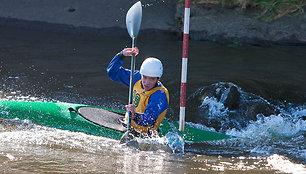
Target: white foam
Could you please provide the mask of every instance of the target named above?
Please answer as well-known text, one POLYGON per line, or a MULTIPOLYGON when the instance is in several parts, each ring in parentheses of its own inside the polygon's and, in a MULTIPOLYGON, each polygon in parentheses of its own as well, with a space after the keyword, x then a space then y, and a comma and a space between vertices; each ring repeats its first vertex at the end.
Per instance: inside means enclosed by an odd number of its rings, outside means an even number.
POLYGON ((296 164, 290 161, 286 158, 283 156, 276 154, 273 155, 267 158, 268 165, 274 169, 278 170, 285 173, 301 174, 305 174, 306 173, 306 169, 304 165, 300 164, 296 164))
POLYGON ((184 153, 184 142, 183 138, 176 133, 170 132, 169 132, 164 136, 162 137, 156 136, 145 138, 138 138, 137 141, 139 145, 139 150, 146 151, 160 151, 160 150, 172 153, 184 153))
POLYGON ((215 116, 224 117, 228 115, 229 111, 223 104, 223 103, 217 101, 217 99, 213 97, 205 97, 205 98, 202 103, 200 107, 208 107, 208 112, 209 116, 215 116))
POLYGON ((285 137, 289 138, 298 134, 299 132, 306 131, 306 121, 301 119, 294 122, 279 115, 271 115, 271 116, 263 118, 254 122, 250 122, 247 127, 240 131, 239 131, 235 129, 229 130, 225 133, 230 134, 239 137, 252 138, 256 138, 257 140, 262 139, 266 139, 267 137, 272 138, 282 137, 285 138, 285 137))

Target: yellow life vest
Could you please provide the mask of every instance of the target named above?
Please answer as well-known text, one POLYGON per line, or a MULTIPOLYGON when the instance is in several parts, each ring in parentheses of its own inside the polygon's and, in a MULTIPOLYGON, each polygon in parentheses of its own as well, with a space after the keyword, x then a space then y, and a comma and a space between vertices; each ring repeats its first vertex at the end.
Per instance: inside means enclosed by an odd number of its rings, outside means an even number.
MULTIPOLYGON (((133 87, 133 104, 135 107, 136 114, 137 113, 144 113, 149 100, 150 96, 158 90, 160 90, 164 91, 167 97, 168 105, 169 103, 169 94, 167 89, 163 86, 161 82, 158 81, 159 86, 157 87, 155 87, 148 91, 145 91, 142 86, 141 79, 138 81, 137 81, 133 87)), ((143 133, 148 133, 149 129, 152 128, 154 129, 152 130, 157 130, 165 116, 167 111, 167 109, 161 113, 158 117, 154 124, 154 125, 149 126, 145 127, 137 124, 132 120, 131 123, 131 127, 138 132, 143 133)), ((127 113, 126 115, 126 121, 128 118, 127 113)))

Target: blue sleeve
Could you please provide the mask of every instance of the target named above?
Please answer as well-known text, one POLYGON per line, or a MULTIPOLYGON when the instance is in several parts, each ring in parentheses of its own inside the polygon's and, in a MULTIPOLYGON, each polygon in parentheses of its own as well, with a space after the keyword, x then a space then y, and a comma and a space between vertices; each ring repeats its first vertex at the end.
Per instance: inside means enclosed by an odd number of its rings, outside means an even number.
MULTIPOLYGON (((110 79, 114 81, 118 82, 128 87, 129 87, 131 71, 122 67, 122 66, 124 62, 120 57, 125 57, 121 54, 123 53, 118 53, 111 61, 107 68, 107 73, 110 79)), ((135 71, 134 74, 134 84, 139 80, 141 79, 141 75, 140 75, 139 71, 135 71)))
POLYGON ((160 90, 158 90, 150 96, 148 104, 146 108, 145 109, 145 113, 137 113, 139 119, 135 121, 138 125, 145 126, 153 125, 157 119, 159 115, 167 109, 168 109, 168 104, 167 97, 164 91, 160 90))

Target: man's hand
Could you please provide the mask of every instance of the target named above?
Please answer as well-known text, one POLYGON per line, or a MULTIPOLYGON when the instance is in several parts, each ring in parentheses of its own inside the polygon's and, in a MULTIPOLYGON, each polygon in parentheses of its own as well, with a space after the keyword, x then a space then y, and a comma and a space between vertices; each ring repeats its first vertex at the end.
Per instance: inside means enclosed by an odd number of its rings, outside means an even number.
POLYGON ((136 57, 137 56, 139 52, 139 50, 136 46, 135 48, 126 48, 122 50, 124 51, 122 51, 124 56, 132 56, 134 53, 136 57))
POLYGON ((126 107, 126 111, 129 112, 133 113, 132 114, 131 117, 132 121, 135 117, 135 106, 133 104, 130 104, 125 106, 126 107))

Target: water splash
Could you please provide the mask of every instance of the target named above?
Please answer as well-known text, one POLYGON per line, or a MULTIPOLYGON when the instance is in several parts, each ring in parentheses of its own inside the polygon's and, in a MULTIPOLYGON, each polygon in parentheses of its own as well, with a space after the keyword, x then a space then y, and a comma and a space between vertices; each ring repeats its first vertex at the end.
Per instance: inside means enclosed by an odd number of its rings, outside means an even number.
POLYGON ((236 129, 228 130, 226 133, 240 137, 249 138, 256 138, 256 140, 267 140, 267 138, 271 138, 278 139, 276 138, 285 139, 290 138, 295 136, 298 135, 304 131, 306 131, 306 121, 300 119, 296 120, 292 120, 284 117, 280 115, 272 115, 268 117, 261 117, 259 120, 250 122, 247 127, 240 131, 236 129))
MULTIPOLYGON (((110 139, 86 134, 78 132, 73 132, 37 125, 30 123, 26 120, 18 121, 20 124, 14 123, 17 122, 13 119, 15 129, 10 131, 6 130, 0 133, 0 142, 8 145, 12 144, 12 147, 27 146, 40 146, 48 148, 63 149, 70 149, 93 153, 94 152, 104 151, 107 149, 104 147, 113 147, 113 145, 117 141, 110 139)), ((8 122, 12 122, 9 119, 8 122)))
MULTIPOLYGON (((34 124, 29 120, 21 120, 17 118, 13 119, 1 119, 0 117, 0 132, 3 131, 7 131, 22 130, 26 130, 35 128, 35 124, 34 124)), ((2 112, 4 112, 3 110, 2 112)))
POLYGON ((270 166, 274 169, 278 170, 285 173, 297 173, 295 174, 302 173, 306 173, 306 169, 305 169, 304 165, 300 164, 296 164, 287 159, 286 157, 275 154, 273 155, 268 157, 267 160, 269 166, 270 166))
POLYGON ((198 113, 197 117, 201 117, 201 120, 197 120, 196 123, 188 123, 192 126, 206 130, 221 132, 238 137, 239 138, 216 141, 206 142, 201 145, 188 147, 186 151, 191 151, 199 153, 212 155, 219 154, 225 154, 249 156, 261 156, 268 157, 274 154, 278 154, 300 162, 305 164, 306 158, 306 147, 305 143, 306 121, 306 105, 297 105, 289 103, 284 103, 279 101, 274 104, 268 101, 260 96, 246 92, 236 85, 231 83, 226 83, 220 82, 200 89, 189 98, 193 102, 196 100, 202 102, 197 106, 198 113), (234 86, 240 94, 240 102, 239 107, 244 106, 246 106, 239 109, 231 110, 224 105, 222 98, 229 86, 234 86), (275 108, 278 111, 271 114, 257 112, 254 118, 250 119, 244 118, 248 116, 243 114, 248 108, 252 109, 261 108, 256 106, 263 106, 268 109, 273 108, 272 112, 275 108), (257 107, 245 107, 255 103, 260 103, 260 105, 253 105, 257 107), (241 102, 244 102, 248 105, 241 105, 241 102), (216 125, 221 126, 216 129, 216 125))
POLYGON ((176 133, 172 132, 168 132, 165 136, 162 137, 156 136, 145 138, 138 138, 137 140, 139 147, 140 150, 145 151, 163 151, 173 153, 184 153, 184 142, 183 138, 176 133))
POLYGON ((269 156, 273 154, 280 154, 295 160, 305 163, 306 159, 305 143, 306 121, 302 119, 302 115, 304 115, 304 107, 306 106, 301 106, 295 113, 290 108, 291 117, 286 117, 288 113, 282 113, 278 115, 272 115, 268 117, 262 117, 255 121, 250 122, 247 127, 241 130, 233 129, 226 131, 228 132, 225 133, 240 137, 234 140, 227 140, 223 141, 223 145, 231 146, 240 148, 249 153, 256 156, 269 156))
POLYGON ((205 97, 202 103, 199 107, 202 108, 206 108, 208 109, 208 113, 207 114, 211 117, 224 117, 228 116, 229 112, 229 110, 225 107, 223 103, 219 102, 215 97, 205 97))
POLYGON ((163 136, 163 138, 167 145, 171 148, 174 153, 183 153, 184 151, 184 141, 182 137, 175 133, 171 132, 169 132, 169 134, 168 132, 164 138, 163 136))

